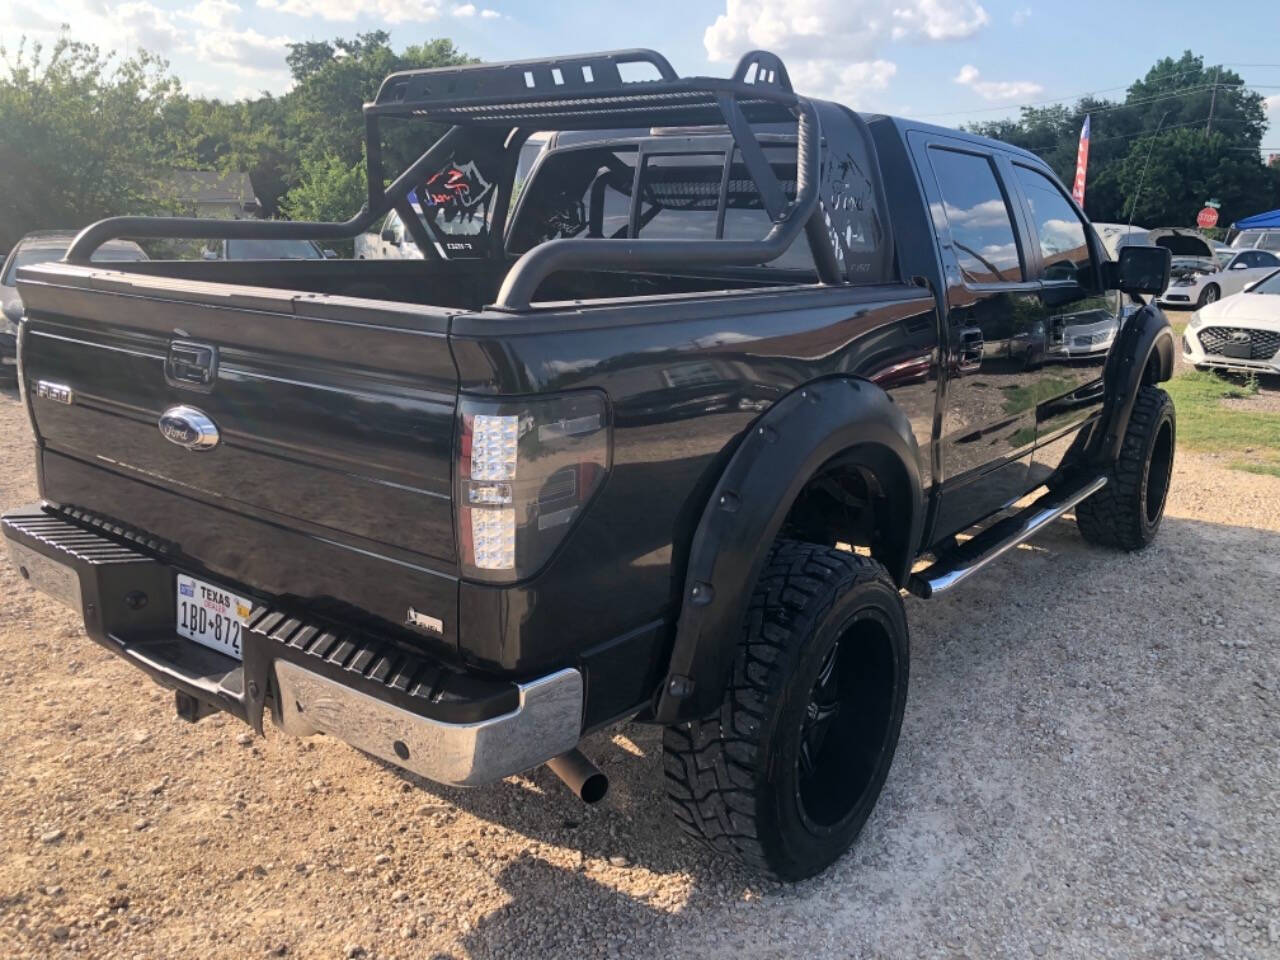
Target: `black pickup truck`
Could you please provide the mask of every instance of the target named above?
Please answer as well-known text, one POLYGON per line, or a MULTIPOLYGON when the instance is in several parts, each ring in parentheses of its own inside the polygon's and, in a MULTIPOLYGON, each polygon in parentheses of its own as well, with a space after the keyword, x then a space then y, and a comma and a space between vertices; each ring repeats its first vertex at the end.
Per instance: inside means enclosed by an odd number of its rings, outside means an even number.
POLYGON ((819 872, 850 846, 876 801, 895 751, 907 693, 908 632, 901 592, 935 597, 1071 509, 1087 541, 1132 551, 1150 542, 1160 522, 1174 455, 1174 409, 1158 383, 1171 375, 1174 340, 1162 312, 1138 298, 1168 283, 1168 251, 1128 246, 1114 263, 1055 175, 1036 156, 994 141, 799 96, 775 55, 750 53, 728 79, 679 77, 656 52, 623 52, 393 74, 366 108, 369 202, 351 221, 325 224, 116 218, 85 228, 61 262, 21 270, 20 380, 37 442, 41 502, 5 513, 2 529, 22 576, 81 612, 89 636, 175 691, 178 714, 191 721, 221 709, 261 731, 265 711, 288 734, 326 733, 436 782, 478 785, 547 763, 586 800, 602 794, 606 781, 576 748, 584 734, 625 719, 665 726, 665 781, 677 820, 691 834, 767 873, 790 880, 819 872), (93 251, 113 237, 332 239, 358 235, 395 209, 422 259, 91 263, 93 251), (380 122, 417 122, 429 147, 384 188, 380 122))

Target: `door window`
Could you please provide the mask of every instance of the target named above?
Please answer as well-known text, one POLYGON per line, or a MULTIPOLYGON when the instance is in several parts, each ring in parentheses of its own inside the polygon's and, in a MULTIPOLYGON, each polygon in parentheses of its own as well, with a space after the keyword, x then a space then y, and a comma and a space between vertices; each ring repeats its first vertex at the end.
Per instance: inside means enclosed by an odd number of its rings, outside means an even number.
POLYGON ((1078 269, 1088 267, 1090 262, 1085 225, 1057 186, 1040 172, 1018 165, 1014 165, 1032 214, 1042 259, 1043 280, 1076 280, 1078 269))
POLYGON ((960 270, 968 284, 981 284, 1023 281, 1024 273, 1009 206, 988 157, 934 147, 929 152, 942 199, 942 204, 931 204, 935 228, 940 236, 946 236, 948 229, 960 270))

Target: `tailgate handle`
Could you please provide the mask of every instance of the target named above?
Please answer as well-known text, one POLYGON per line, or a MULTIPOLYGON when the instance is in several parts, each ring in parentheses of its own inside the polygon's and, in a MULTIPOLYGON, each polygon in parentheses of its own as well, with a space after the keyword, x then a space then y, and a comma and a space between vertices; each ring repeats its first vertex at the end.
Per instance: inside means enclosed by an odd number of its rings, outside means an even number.
POLYGON ((165 365, 166 380, 172 385, 208 390, 212 388, 216 376, 217 358, 217 349, 210 345, 175 340, 170 343, 165 365))

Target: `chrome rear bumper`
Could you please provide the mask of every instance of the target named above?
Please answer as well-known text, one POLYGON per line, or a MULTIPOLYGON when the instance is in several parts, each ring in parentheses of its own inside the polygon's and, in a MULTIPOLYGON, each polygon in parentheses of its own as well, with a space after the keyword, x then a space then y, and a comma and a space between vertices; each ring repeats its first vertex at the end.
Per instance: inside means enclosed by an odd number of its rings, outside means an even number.
POLYGON ((289 661, 275 662, 276 702, 273 718, 283 732, 300 738, 318 733, 329 734, 365 752, 431 780, 457 786, 481 785, 527 770, 575 747, 580 737, 583 694, 582 676, 577 669, 565 669, 519 686, 519 706, 503 716, 471 723, 445 723, 415 714, 307 670, 289 661))
POLYGON ((432 661, 392 639, 284 613, 266 603, 256 606, 242 639, 243 661, 177 636, 175 625, 175 569, 156 554, 153 544, 135 534, 129 542, 122 533, 34 505, 5 513, 0 525, 16 568, 30 585, 78 611, 91 638, 179 694, 180 714, 192 720, 215 710, 227 711, 260 731, 267 707, 280 730, 297 737, 325 733, 383 760, 437 782, 460 786, 479 785, 528 770, 576 747, 582 730, 584 684, 580 671, 568 668, 520 684, 467 673, 432 661))

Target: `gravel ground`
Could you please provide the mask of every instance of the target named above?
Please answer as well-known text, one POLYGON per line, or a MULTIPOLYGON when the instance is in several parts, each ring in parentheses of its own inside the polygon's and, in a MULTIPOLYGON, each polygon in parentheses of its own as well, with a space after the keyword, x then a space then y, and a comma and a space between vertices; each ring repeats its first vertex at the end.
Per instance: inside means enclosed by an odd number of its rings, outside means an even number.
MULTIPOLYGON (((612 795, 598 808, 583 808, 544 770, 475 792, 439 788, 375 763, 331 740, 254 739, 236 722, 215 717, 191 727, 174 718, 170 697, 84 638, 71 614, 25 589, 5 565, 0 582, 0 956, 157 958, 287 956, 328 958, 579 957, 1180 957, 1280 958, 1280 667, 1275 600, 1280 594, 1280 479, 1227 471, 1208 458, 1180 454, 1168 517, 1156 546, 1134 557, 1087 548, 1067 521, 943 601, 908 601, 915 658, 902 744, 882 800, 853 851, 822 877, 789 888, 760 883, 684 841, 663 809, 658 735, 629 725, 592 738, 585 748, 613 778, 612 795)), ((0 392, 0 505, 34 497, 30 440, 14 394, 0 392)))

